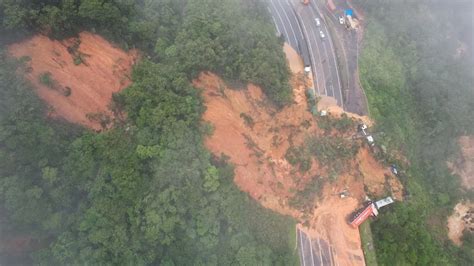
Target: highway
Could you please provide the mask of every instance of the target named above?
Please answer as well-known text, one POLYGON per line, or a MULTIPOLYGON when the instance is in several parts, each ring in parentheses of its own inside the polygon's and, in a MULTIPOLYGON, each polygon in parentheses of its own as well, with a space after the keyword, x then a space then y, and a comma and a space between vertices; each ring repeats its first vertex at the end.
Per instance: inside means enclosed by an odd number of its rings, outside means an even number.
POLYGON ((291 46, 299 53, 301 53, 300 48, 300 44, 304 41, 304 37, 301 29, 294 12, 288 1, 284 0, 267 0, 267 7, 272 17, 278 33, 284 36, 287 43, 291 46))
POLYGON ((331 37, 323 18, 320 14, 316 6, 310 5, 306 6, 301 4, 299 0, 267 0, 267 6, 272 16, 278 32, 283 35, 288 43, 303 56, 309 57, 316 91, 319 95, 326 95, 335 98, 339 106, 344 107, 341 84, 334 50, 331 37), (308 48, 308 55, 303 55, 305 49, 299 49, 304 41, 308 48), (321 22, 320 26, 316 25, 315 18, 319 18, 321 22), (319 33, 320 29, 324 32, 325 38, 321 38, 319 33))
POLYGON ((299 253, 300 261, 300 265, 305 266, 328 266, 337 265, 337 262, 335 261, 333 248, 324 240, 319 238, 315 239, 312 239, 297 227, 297 242, 299 253))

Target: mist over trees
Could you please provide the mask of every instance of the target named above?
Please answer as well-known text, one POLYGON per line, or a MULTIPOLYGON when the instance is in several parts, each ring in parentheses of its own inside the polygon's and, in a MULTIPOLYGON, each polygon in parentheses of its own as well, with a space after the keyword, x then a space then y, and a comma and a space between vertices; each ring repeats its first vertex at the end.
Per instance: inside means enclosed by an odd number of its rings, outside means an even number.
POLYGON ((357 4, 366 12, 366 28, 360 62, 362 82, 370 102, 372 114, 377 119, 377 129, 387 134, 380 140, 391 149, 401 150, 410 160, 405 184, 409 195, 407 202, 393 206, 390 214, 382 216, 372 225, 379 264, 391 264, 395 261, 400 264, 443 265, 453 264, 470 265, 474 263, 472 242, 466 241, 466 246, 461 249, 455 248, 446 237, 445 222, 434 223, 429 221, 444 221, 460 198, 471 197, 460 189, 459 178, 451 174, 445 162, 458 153, 457 138, 462 135, 474 135, 474 103, 472 45, 473 31, 472 17, 473 3, 469 1, 399 1, 357 0, 357 4))
POLYGON ((231 81, 253 82, 262 86, 275 104, 280 106, 292 100, 288 83, 289 71, 279 41, 261 3, 253 0, 237 1, 227 0, 151 1, 103 0, 23 1, 0 0, 1 33, 0 75, 0 233, 6 242, 21 238, 29 240, 27 249, 16 255, 0 249, 1 264, 30 263, 46 265, 107 264, 143 265, 148 264, 179 265, 294 265, 297 261, 294 249, 295 221, 262 208, 234 185, 232 168, 225 157, 214 159, 201 143, 208 129, 199 120, 204 109, 198 90, 191 86, 190 80, 201 71, 213 70, 231 81), (134 68, 131 86, 112 97, 115 111, 126 111, 127 119, 117 122, 110 130, 98 133, 65 123, 45 119, 46 108, 30 87, 15 71, 22 68, 22 63, 11 59, 4 50, 4 45, 39 32, 56 39, 71 36, 83 30, 96 31, 126 48, 137 47, 146 53, 143 60, 134 68))

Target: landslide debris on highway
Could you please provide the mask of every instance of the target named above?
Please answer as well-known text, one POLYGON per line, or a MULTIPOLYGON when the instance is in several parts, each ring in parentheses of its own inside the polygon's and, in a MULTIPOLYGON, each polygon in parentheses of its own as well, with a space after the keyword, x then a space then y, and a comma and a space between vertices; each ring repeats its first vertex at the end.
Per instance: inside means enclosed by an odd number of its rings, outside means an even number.
POLYGON ((130 85, 130 75, 131 69, 137 58, 137 51, 133 50, 127 52, 115 47, 103 38, 98 35, 82 31, 77 38, 71 38, 61 41, 53 40, 43 35, 38 35, 26 40, 8 47, 9 53, 21 61, 25 63, 24 73, 26 77, 33 85, 37 94, 51 107, 48 115, 52 117, 60 117, 72 122, 94 129, 99 130, 106 127, 112 117, 112 113, 108 107, 113 94, 130 85))
POLYGON ((363 258, 358 231, 350 227, 347 222, 348 216, 358 208, 368 193, 372 197, 380 197, 395 193, 394 197, 401 199, 402 186, 386 167, 377 161, 363 138, 353 139, 358 121, 368 119, 354 115, 347 115, 338 107, 330 104, 330 100, 324 99, 320 104, 331 113, 324 117, 315 117, 309 112, 305 94, 305 89, 308 85, 303 73, 301 61, 294 50, 285 45, 285 49, 293 75, 291 80, 294 96, 294 103, 279 110, 269 102, 259 87, 250 84, 244 89, 232 89, 214 73, 202 73, 193 82, 194 86, 201 89, 204 101, 207 108, 202 119, 214 126, 213 134, 206 139, 205 146, 216 156, 226 155, 235 167, 235 182, 238 187, 265 206, 281 213, 295 216, 313 236, 325 239, 334 247, 339 264, 363 264, 363 258), (346 192, 349 197, 340 198, 340 192, 346 192), (392 184, 393 189, 389 188, 387 184, 392 184))

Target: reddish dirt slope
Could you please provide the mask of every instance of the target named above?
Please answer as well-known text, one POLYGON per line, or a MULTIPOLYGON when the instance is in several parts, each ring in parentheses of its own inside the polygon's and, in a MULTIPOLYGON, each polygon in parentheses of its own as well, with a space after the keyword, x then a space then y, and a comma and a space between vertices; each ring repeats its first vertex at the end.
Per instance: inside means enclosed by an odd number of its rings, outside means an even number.
POLYGON ((462 243, 461 238, 463 234, 464 230, 469 230, 470 232, 474 232, 474 204, 469 201, 461 202, 456 205, 452 214, 448 219, 447 228, 448 226, 448 236, 456 245, 460 246, 462 243))
POLYGON ((130 84, 130 74, 131 68, 137 58, 137 51, 127 53, 120 49, 115 47, 100 36, 86 32, 79 33, 79 38, 72 38, 62 41, 52 40, 42 35, 37 35, 20 43, 11 45, 8 49, 10 53, 17 58, 27 57, 31 58, 27 65, 26 77, 33 84, 38 95, 52 107, 49 115, 63 118, 71 122, 76 123, 95 129, 101 129, 100 121, 88 119, 88 114, 102 113, 108 116, 112 115, 108 108, 113 93, 121 90, 130 84), (47 86, 40 82, 40 76, 47 72, 51 73, 52 86, 47 86), (84 62, 78 65, 74 64, 75 55, 80 54, 84 62), (71 52, 75 43, 79 43, 78 49, 71 52), (65 90, 70 90, 70 96, 66 95, 65 90))
MULTIPOLYGON (((219 156, 223 153, 230 157, 230 161, 235 167, 235 182, 238 187, 265 206, 283 214, 288 214, 305 223, 305 228, 314 238, 322 238, 332 245, 339 265, 360 265, 364 264, 358 231, 350 227, 347 222, 348 216, 359 207, 365 197, 364 180, 370 192, 379 197, 385 192, 386 175, 391 175, 382 165, 376 161, 366 147, 361 148, 358 156, 349 162, 349 170, 339 175, 336 181, 329 182, 327 178, 326 167, 318 162, 317 158, 313 158, 311 169, 303 174, 286 160, 285 153, 290 146, 300 146, 307 136, 316 135, 322 137, 325 133, 318 128, 316 120, 308 111, 304 89, 308 82, 303 77, 301 63, 294 51, 285 45, 285 51, 290 61, 290 67, 294 73, 291 81, 295 102, 281 110, 273 108, 259 87, 249 84, 246 89, 237 90, 230 88, 218 77, 211 73, 203 73, 193 81, 194 86, 201 89, 207 109, 202 119, 214 125, 214 132, 205 142, 206 146, 214 155, 219 156), (324 183, 321 197, 313 203, 313 210, 303 212, 290 206, 288 200, 294 196, 296 191, 305 187, 316 176, 324 176, 324 183), (344 199, 339 197, 339 192, 344 190, 349 191, 349 197, 344 199)), ((330 108, 332 116, 338 117, 342 112, 326 102, 326 107, 330 108)), ((342 137, 349 138, 355 132, 350 132, 342 137)), ((395 179, 396 186, 400 188, 399 182, 395 179)))

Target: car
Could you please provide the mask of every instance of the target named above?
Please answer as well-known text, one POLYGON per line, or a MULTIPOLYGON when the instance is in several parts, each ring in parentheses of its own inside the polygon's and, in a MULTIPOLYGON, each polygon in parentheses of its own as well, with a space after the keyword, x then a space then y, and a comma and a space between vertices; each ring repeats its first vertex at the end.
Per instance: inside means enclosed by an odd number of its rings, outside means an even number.
POLYGON ((394 164, 392 164, 390 168, 392 173, 397 176, 398 176, 398 170, 396 165, 394 164))
POLYGON ((319 33, 321 38, 324 39, 325 37, 325 35, 321 29, 319 33))
POLYGON ((321 25, 320 20, 319 18, 315 18, 316 25, 319 26, 321 25))
POLYGON ((339 19, 339 23, 343 25, 345 22, 345 20, 343 16, 340 16, 339 19))

